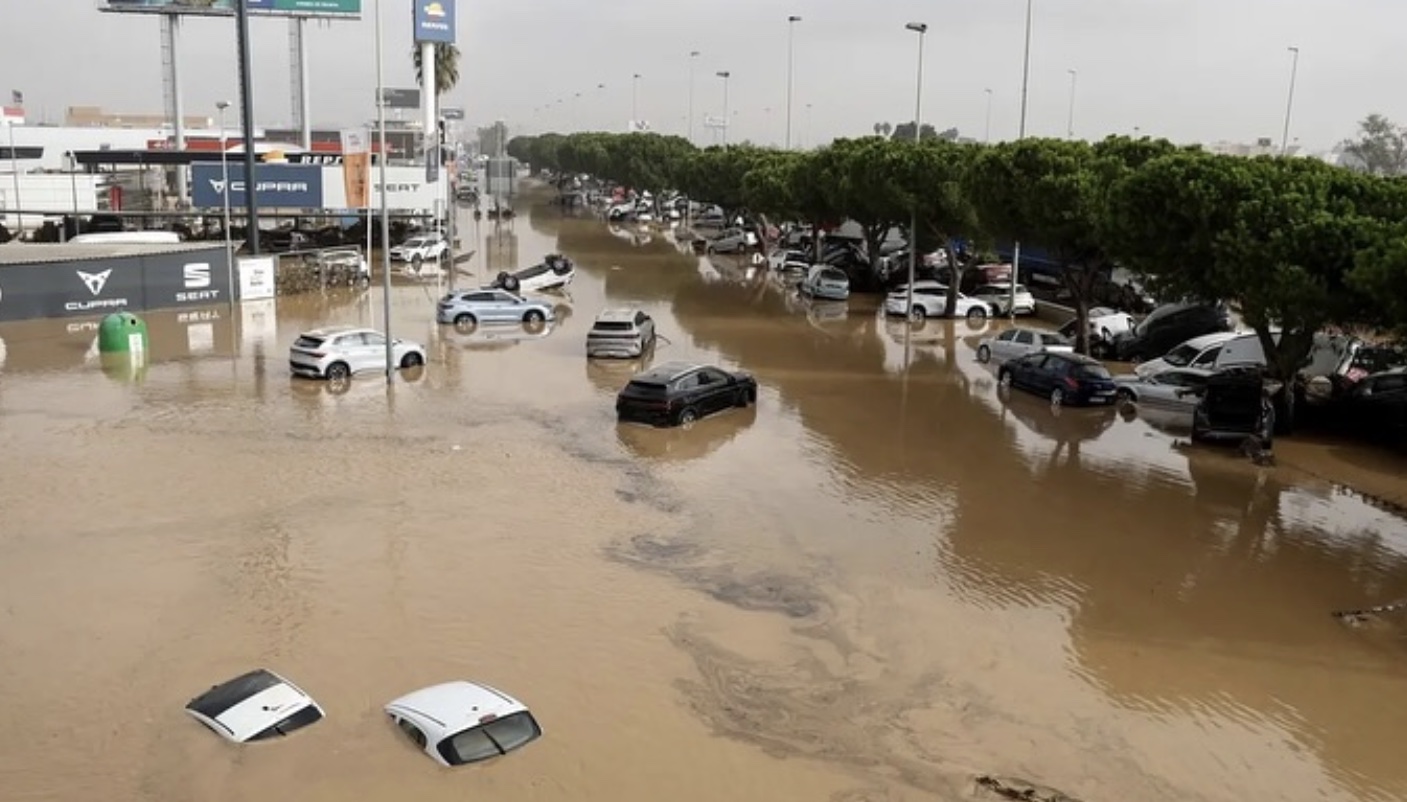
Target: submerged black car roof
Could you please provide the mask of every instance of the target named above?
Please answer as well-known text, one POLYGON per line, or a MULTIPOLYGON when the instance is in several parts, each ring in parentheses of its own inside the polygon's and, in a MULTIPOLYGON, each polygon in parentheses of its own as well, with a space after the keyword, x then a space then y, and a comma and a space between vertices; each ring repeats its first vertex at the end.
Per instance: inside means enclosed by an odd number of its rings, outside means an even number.
POLYGON ((264 669, 256 669, 214 687, 191 700, 185 707, 211 719, 215 719, 229 709, 243 701, 269 688, 284 683, 279 677, 264 669))
POLYGON ((669 362, 652 368, 634 377, 631 381, 646 384, 665 384, 682 375, 699 369, 704 366, 696 363, 682 362, 669 362))

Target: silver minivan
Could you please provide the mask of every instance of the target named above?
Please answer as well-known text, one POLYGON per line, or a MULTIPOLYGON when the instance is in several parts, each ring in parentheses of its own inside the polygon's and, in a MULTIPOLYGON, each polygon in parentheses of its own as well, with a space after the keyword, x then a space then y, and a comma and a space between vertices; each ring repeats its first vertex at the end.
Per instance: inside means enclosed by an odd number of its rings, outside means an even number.
POLYGON ((1164 356, 1138 364, 1134 369, 1135 376, 1145 380, 1171 369, 1178 368, 1215 368, 1222 350, 1229 342, 1246 335, 1234 332, 1219 332, 1192 338, 1173 348, 1164 356))

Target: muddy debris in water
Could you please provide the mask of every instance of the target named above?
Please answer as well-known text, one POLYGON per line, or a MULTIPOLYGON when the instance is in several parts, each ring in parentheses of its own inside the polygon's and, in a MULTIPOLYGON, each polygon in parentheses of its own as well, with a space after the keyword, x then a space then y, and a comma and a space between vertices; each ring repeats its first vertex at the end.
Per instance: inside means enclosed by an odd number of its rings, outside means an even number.
POLYGON ((829 610, 827 599, 803 578, 764 571, 740 575, 731 566, 706 564, 707 552, 699 543, 643 534, 632 537, 628 542, 609 545, 605 551, 608 558, 621 563, 672 576, 687 586, 723 603, 748 611, 780 613, 791 618, 811 618, 829 610))
POLYGON ((1039 785, 1017 778, 983 775, 976 778, 975 783, 978 789, 977 798, 996 798, 1037 802, 1081 802, 1081 800, 1067 795, 1055 789, 1039 785))

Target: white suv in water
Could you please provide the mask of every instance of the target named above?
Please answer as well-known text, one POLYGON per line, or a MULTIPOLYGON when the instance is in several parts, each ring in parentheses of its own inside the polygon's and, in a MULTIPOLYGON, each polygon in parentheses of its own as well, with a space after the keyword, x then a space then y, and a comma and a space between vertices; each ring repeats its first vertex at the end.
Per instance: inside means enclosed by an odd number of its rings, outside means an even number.
MULTIPOLYGON (((386 357, 386 338, 382 333, 372 329, 343 326, 334 326, 305 332, 298 337, 290 348, 290 370, 294 375, 340 381, 349 378, 353 373, 384 368, 386 357)), ((391 343, 394 364, 401 368, 413 368, 426 364, 426 350, 421 344, 395 338, 391 343)))
POLYGON ((638 358, 654 343, 656 335, 654 320, 642 311, 630 309, 613 309, 602 312, 596 319, 587 336, 586 350, 588 358, 638 358))
POLYGON ((445 239, 437 235, 422 235, 408 239, 399 245, 392 247, 387 254, 391 261, 408 262, 418 267, 424 261, 437 261, 444 256, 448 248, 448 244, 445 239))

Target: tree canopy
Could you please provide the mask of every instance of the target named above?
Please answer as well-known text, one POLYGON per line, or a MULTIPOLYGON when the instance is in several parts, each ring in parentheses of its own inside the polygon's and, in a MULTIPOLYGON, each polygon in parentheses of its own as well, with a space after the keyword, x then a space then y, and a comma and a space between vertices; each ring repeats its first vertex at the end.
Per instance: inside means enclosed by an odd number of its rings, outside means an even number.
POLYGON ((1096 143, 1035 138, 991 145, 961 142, 942 136, 903 139, 899 130, 881 124, 878 135, 837 141, 813 151, 784 151, 741 145, 697 149, 682 138, 649 133, 582 133, 516 137, 507 144, 508 154, 541 170, 587 174, 641 190, 678 190, 697 200, 826 227, 851 219, 865 229, 873 256, 890 228, 918 219, 920 245, 946 247, 956 238, 983 244, 1016 242, 1042 249, 1055 260, 1078 315, 1085 316, 1095 280, 1117 264, 1143 275, 1167 297, 1229 302, 1266 340, 1273 367, 1288 375, 1303 358, 1313 333, 1326 325, 1369 324, 1407 328, 1407 214, 1407 179, 1337 168, 1313 159, 1217 155, 1148 138, 1113 137, 1096 143))

